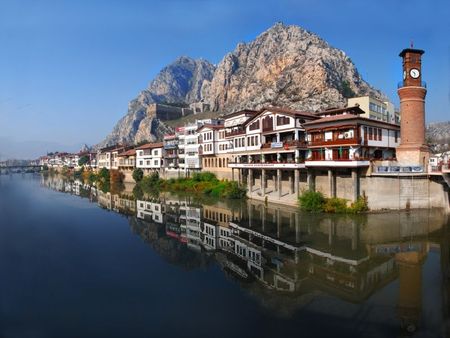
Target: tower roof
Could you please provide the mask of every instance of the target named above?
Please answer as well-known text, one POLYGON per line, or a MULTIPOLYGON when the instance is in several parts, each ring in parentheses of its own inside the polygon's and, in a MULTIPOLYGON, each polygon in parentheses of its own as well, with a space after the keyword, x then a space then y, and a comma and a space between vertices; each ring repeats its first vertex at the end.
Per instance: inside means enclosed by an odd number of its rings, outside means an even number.
POLYGON ((420 55, 424 54, 424 50, 419 49, 407 48, 401 51, 399 55, 400 57, 404 57, 406 53, 411 53, 420 54, 420 55))

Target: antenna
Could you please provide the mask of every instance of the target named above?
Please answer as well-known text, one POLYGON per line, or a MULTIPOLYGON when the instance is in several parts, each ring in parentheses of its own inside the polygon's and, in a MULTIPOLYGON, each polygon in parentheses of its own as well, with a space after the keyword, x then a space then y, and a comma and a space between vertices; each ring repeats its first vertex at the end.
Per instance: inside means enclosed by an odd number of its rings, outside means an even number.
POLYGON ((413 49, 414 48, 413 45, 413 40, 411 40, 410 43, 410 48, 413 49))

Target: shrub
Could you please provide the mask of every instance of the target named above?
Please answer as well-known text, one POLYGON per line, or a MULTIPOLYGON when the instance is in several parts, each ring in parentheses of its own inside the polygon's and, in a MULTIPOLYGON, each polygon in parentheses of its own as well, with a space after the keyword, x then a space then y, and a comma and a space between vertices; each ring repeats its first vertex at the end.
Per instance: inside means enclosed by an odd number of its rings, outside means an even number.
POLYGON ((194 173, 192 177, 192 181, 199 182, 211 182, 218 181, 216 176, 214 173, 208 172, 202 172, 198 173, 194 173))
POLYGON ((74 177, 77 178, 81 178, 83 175, 84 169, 82 168, 79 170, 75 170, 74 173, 74 177))
POLYGON ((89 161, 89 157, 86 155, 82 156, 78 161, 78 165, 81 166, 82 166, 88 163, 89 161))
POLYGON ((107 180, 109 183, 110 177, 109 170, 105 168, 102 168, 97 175, 99 179, 106 182, 107 180))
POLYGON ((133 197, 136 199, 142 200, 144 195, 143 191, 140 185, 135 185, 132 192, 133 193, 133 197))
POLYGON ((139 182, 142 181, 144 175, 142 169, 138 168, 135 168, 133 171, 132 176, 135 181, 135 182, 139 182))
POLYGON ((363 196, 359 196, 357 200, 353 203, 351 205, 349 209, 349 212, 354 213, 358 213, 365 212, 369 210, 367 197, 364 194, 363 196))
POLYGON ((324 205, 323 210, 328 213, 345 213, 348 211, 347 208, 347 200, 342 198, 333 197, 331 198, 327 198, 324 205))
POLYGON ((98 180, 98 176, 95 173, 91 171, 92 172, 89 172, 88 176, 88 180, 90 184, 91 184, 97 181, 98 180))
POLYGON ((122 183, 124 179, 124 174, 118 170, 111 170, 110 173, 110 178, 111 182, 116 184, 118 183, 122 183))
POLYGON ((145 176, 140 183, 142 188, 144 192, 153 192, 160 189, 161 181, 157 172, 156 172, 154 173, 153 173, 149 176, 145 176))
POLYGON ((299 198, 299 203, 302 210, 313 212, 318 212, 323 211, 325 202, 325 198, 321 192, 317 192, 308 190, 308 191, 303 192, 299 198))
POLYGON ((225 182, 227 183, 223 192, 222 197, 223 197, 231 199, 239 199, 245 197, 246 193, 246 189, 240 186, 237 182, 233 181, 229 182, 225 182))

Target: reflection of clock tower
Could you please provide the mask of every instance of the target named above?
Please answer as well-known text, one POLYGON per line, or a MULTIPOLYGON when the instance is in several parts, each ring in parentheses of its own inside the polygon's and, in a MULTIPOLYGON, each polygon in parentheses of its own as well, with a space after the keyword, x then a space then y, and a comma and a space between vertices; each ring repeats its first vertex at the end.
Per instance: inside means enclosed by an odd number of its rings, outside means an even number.
POLYGON ((421 57, 424 51, 410 48, 402 51, 399 56, 403 58, 403 82, 399 85, 398 94, 400 98, 401 126, 401 143, 396 152, 398 163, 405 165, 422 165, 426 171, 429 155, 429 149, 425 141, 425 97, 427 92, 425 84, 422 80, 421 67, 421 57))

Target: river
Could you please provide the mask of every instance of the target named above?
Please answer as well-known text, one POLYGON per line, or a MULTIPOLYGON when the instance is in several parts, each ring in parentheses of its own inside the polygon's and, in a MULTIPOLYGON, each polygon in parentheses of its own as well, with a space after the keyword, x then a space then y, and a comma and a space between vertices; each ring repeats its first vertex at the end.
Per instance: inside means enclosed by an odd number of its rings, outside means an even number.
POLYGON ((231 202, 168 194, 152 197, 136 193, 131 184, 115 192, 103 192, 92 187, 56 176, 42 176, 38 174, 0 176, 0 337, 327 337, 331 336, 354 337, 445 337, 449 335, 450 283, 449 220, 441 210, 425 210, 357 215, 336 215, 306 214, 287 206, 273 205, 251 200, 231 202))

